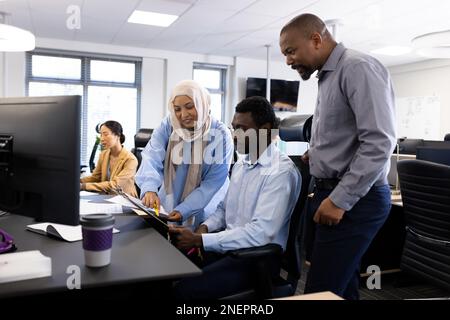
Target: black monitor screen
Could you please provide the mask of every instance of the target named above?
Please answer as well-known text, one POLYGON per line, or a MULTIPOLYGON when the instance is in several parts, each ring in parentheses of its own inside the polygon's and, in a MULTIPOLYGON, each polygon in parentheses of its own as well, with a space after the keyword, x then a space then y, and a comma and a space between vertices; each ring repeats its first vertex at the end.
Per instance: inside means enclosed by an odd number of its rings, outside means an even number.
MULTIPOLYGON (((299 81, 291 81, 285 80, 271 79, 270 87, 270 101, 275 111, 291 111, 295 112, 297 108, 297 104, 299 91, 299 81)), ((261 96, 266 97, 266 79, 260 78, 248 78, 247 80, 246 97, 255 96, 261 96)))
POLYGON ((246 88, 246 98, 254 96, 259 96, 266 97, 266 79, 258 78, 249 78, 247 79, 246 88))
POLYGON ((80 96, 56 96, 47 97, 1 98, 0 104, 0 209, 5 211, 34 217, 38 221, 53 222, 72 225, 77 225, 79 221, 80 130, 80 96))
POLYGON ((416 158, 420 160, 423 160, 433 162, 450 166, 450 147, 446 148, 447 147, 418 147, 417 149, 417 153, 416 158))
POLYGON ((401 154, 406 154, 415 155, 418 147, 422 147, 424 144, 424 140, 422 139, 413 139, 403 138, 398 140, 399 152, 401 154))

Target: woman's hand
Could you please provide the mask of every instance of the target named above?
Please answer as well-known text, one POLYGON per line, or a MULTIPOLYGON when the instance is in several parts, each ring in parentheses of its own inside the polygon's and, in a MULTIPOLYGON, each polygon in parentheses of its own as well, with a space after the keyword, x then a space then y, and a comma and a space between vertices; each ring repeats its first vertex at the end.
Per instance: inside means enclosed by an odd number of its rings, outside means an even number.
POLYGON ((158 196, 155 192, 146 192, 142 200, 142 203, 146 206, 153 209, 157 208, 159 212, 160 208, 160 200, 158 196))

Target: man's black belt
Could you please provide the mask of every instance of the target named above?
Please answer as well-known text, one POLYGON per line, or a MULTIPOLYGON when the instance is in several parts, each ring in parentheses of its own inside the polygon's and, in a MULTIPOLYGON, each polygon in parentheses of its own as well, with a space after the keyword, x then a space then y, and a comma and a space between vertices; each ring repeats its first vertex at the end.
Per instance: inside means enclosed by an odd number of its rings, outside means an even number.
POLYGON ((334 178, 315 178, 315 185, 317 189, 328 190, 332 190, 337 186, 340 181, 340 179, 334 178))

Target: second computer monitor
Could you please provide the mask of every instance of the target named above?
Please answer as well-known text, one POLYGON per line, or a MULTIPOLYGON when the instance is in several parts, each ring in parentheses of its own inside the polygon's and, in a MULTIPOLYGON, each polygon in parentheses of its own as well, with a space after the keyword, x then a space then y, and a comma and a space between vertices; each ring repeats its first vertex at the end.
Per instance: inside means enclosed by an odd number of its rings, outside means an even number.
POLYGON ((390 169, 388 175, 388 182, 391 188, 395 190, 399 190, 399 185, 397 169, 397 165, 398 161, 405 160, 411 160, 416 159, 416 155, 402 154, 395 154, 391 155, 391 160, 390 169))
POLYGON ((433 162, 450 166, 450 146, 448 147, 418 147, 417 150, 417 159, 422 160, 433 162))

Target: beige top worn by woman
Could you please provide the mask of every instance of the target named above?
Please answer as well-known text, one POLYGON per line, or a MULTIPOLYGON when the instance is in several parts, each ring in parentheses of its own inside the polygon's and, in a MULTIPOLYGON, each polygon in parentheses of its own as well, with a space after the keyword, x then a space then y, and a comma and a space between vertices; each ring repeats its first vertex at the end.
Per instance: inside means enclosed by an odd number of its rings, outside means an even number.
POLYGON ((135 182, 134 178, 138 164, 136 157, 129 151, 124 148, 123 147, 116 161, 110 164, 109 177, 108 176, 108 166, 110 162, 110 148, 101 152, 97 165, 91 176, 80 179, 80 181, 83 185, 82 189, 88 191, 93 191, 105 193, 114 193, 114 190, 120 185, 123 191, 137 198, 137 193, 134 182, 135 182))

